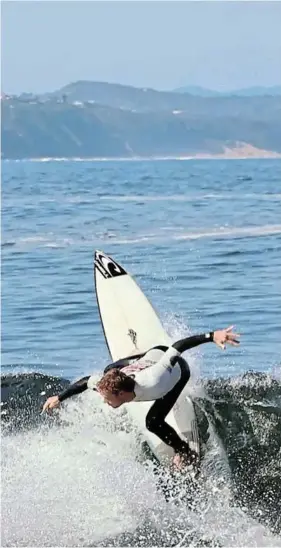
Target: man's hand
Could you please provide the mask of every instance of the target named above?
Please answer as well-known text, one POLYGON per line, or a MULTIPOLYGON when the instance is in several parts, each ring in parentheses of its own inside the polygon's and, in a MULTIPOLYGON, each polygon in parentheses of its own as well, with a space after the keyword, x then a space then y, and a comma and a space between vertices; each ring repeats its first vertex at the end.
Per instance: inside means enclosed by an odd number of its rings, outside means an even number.
POLYGON ((235 326, 231 326, 227 328, 226 329, 214 331, 213 340, 214 343, 218 345, 221 349, 225 350, 227 344, 234 346, 238 346, 240 344, 239 340, 237 340, 240 336, 240 334, 234 333, 233 332, 233 327, 235 326))
POLYGON ((47 411, 48 412, 55 408, 60 406, 60 402, 58 396, 50 396, 46 401, 43 407, 43 413, 47 411))
POLYGON ((173 465, 176 469, 181 470, 191 465, 195 467, 198 466, 199 460, 198 454, 194 451, 190 450, 189 453, 184 454, 182 453, 175 453, 174 458, 173 456, 172 463, 173 465))

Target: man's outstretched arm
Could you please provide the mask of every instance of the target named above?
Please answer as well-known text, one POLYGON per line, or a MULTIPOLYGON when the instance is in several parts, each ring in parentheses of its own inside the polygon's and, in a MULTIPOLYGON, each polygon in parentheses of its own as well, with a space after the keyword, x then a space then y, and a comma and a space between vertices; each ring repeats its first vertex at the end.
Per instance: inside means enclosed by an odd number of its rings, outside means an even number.
POLYGON ((236 333, 233 333, 233 326, 231 326, 222 330, 218 330, 204 334, 188 337, 177 341, 172 345, 178 352, 182 353, 189 349, 208 342, 213 342, 219 346, 220 348, 225 349, 225 345, 228 344, 234 346, 239 346, 239 339, 240 335, 236 333))
POLYGON ((59 407, 60 403, 70 397, 81 393, 85 391, 88 387, 88 381, 91 376, 86 376, 71 384, 64 391, 57 395, 49 397, 46 401, 43 407, 43 412, 48 411, 54 408, 59 407))

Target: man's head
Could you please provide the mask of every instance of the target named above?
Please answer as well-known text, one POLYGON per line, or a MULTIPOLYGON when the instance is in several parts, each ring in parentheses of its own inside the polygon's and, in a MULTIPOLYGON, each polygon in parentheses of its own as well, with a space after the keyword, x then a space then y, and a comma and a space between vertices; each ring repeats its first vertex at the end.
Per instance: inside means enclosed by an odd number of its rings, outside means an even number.
POLYGON ((127 375, 118 369, 113 368, 103 376, 96 386, 97 390, 103 397, 105 402, 111 406, 111 407, 116 408, 120 406, 124 403, 129 402, 133 400, 135 396, 134 391, 135 386, 135 382, 133 378, 127 375))

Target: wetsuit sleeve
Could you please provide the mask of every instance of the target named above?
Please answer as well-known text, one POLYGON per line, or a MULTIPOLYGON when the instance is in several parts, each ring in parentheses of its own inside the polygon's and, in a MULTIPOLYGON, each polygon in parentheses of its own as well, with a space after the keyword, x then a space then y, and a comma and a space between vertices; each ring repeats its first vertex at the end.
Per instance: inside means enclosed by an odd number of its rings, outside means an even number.
POLYGON ((88 381, 90 377, 91 376, 87 376, 80 379, 74 383, 72 384, 62 392, 60 393, 58 397, 60 402, 61 402, 74 395, 80 394, 81 393, 85 391, 88 387, 88 381))
POLYGON ((213 341, 213 332, 209 332, 211 333, 202 334, 189 337, 180 340, 175 342, 172 346, 181 353, 185 352, 187 350, 202 344, 213 341))

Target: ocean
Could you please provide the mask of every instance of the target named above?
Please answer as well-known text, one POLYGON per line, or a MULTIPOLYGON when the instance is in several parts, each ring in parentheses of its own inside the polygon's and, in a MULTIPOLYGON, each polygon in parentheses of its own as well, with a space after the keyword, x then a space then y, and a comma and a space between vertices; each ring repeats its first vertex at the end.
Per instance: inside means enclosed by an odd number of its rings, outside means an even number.
POLYGON ((79 161, 3 161, 2 167, 2 546, 281 546, 281 340, 280 335, 281 281, 281 160, 245 160, 79 161), (55 394, 70 381, 91 373, 99 376, 109 359, 98 314, 93 281, 93 255, 96 248, 112 256, 131 273, 154 305, 168 331, 175 340, 189 333, 196 334, 233 325, 241 335, 241 347, 222 351, 213 345, 204 345, 186 354, 192 370, 191 384, 199 422, 207 444, 200 487, 194 497, 196 505, 185 504, 177 493, 166 500, 150 460, 142 455, 139 438, 123 409, 113 411, 88 392, 66 402, 60 412, 48 417, 40 414, 47 395, 55 394))

